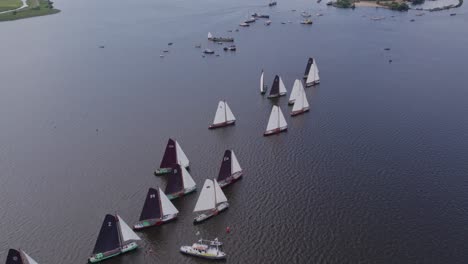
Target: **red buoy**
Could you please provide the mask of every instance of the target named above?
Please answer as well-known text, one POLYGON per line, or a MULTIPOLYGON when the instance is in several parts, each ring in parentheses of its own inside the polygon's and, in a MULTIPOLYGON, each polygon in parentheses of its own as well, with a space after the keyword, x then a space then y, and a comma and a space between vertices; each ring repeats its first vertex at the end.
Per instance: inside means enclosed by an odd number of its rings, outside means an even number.
POLYGON ((226 232, 229 233, 230 233, 230 227, 228 227, 230 226, 226 227, 226 232))

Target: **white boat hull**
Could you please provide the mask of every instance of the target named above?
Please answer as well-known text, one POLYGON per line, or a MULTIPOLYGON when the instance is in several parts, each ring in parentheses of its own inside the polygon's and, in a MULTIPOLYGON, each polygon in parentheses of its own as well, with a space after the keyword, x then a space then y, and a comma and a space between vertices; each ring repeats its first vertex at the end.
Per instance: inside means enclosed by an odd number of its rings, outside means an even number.
POLYGON ((222 203, 217 206, 216 210, 198 215, 194 220, 194 224, 202 223, 210 218, 215 216, 227 209, 228 209, 229 205, 229 203, 225 202, 226 203, 222 203))
POLYGON ((221 259, 225 259, 227 255, 223 252, 222 251, 218 251, 216 252, 217 254, 205 252, 200 250, 193 249, 192 247, 188 246, 183 246, 179 249, 181 253, 189 255, 203 258, 219 260, 221 259))

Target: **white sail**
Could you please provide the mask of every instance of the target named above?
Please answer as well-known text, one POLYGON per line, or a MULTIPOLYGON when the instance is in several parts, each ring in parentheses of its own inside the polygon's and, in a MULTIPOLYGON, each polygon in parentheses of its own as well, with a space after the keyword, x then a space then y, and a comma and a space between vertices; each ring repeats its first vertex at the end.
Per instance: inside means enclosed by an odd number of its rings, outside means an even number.
POLYGON ((212 32, 208 32, 208 39, 212 39, 213 37, 214 36, 210 33, 212 32))
POLYGON ((194 212, 198 212, 202 211, 211 210, 215 208, 215 202, 214 185, 213 181, 209 179, 206 179, 195 207, 194 212))
POLYGON ((231 150, 231 174, 242 171, 241 167, 233 150, 231 150))
POLYGON ((296 99, 299 95, 301 92, 301 87, 303 90, 302 82, 300 80, 296 79, 293 86, 290 96, 289 101, 289 103, 294 103, 296 99))
POLYGON ((299 93, 298 97, 297 97, 292 110, 293 112, 300 111, 305 109, 309 106, 304 89, 302 88, 299 93))
POLYGON ((316 73, 316 80, 317 82, 320 81, 319 72, 318 66, 316 62, 316 60, 314 64, 314 65, 316 73))
POLYGON ((177 209, 167 197, 163 191, 159 188, 159 194, 162 207, 162 215, 166 215, 177 214, 179 211, 177 209))
POLYGON ((126 224, 126 223, 119 215, 117 215, 118 219, 119 227, 121 233, 122 239, 122 244, 126 243, 124 242, 140 240, 142 239, 126 224))
POLYGON ((182 149, 177 141, 176 142, 176 149, 177 157, 179 164, 180 165, 187 168, 188 166, 189 168, 189 161, 186 155, 182 149))
POLYGON ((26 260, 27 263, 25 264, 38 264, 38 263, 23 251, 20 252, 25 256, 26 260))
POLYGON ((314 62, 311 66, 308 76, 307 75, 306 85, 311 85, 318 82, 319 80, 319 76, 318 69, 316 63, 316 61, 314 61, 314 62))
POLYGON ((278 107, 279 115, 279 126, 280 128, 284 128, 287 127, 287 123, 283 114, 282 110, 278 107))
POLYGON ((275 105, 274 105, 271 112, 268 123, 266 130, 267 131, 273 130, 278 128, 279 121, 278 120, 279 116, 278 111, 279 111, 279 107, 275 105))
POLYGON ((187 189, 192 188, 196 186, 196 184, 193 179, 189 173, 186 169, 185 167, 181 166, 182 171, 182 175, 184 187, 184 189, 187 189))
POLYGON ((225 104, 226 114, 227 120, 225 121, 232 121, 236 120, 236 119, 231 110, 228 104, 227 103, 226 101, 225 104))
POLYGON ((279 79, 280 84, 279 85, 279 94, 282 95, 287 93, 286 87, 285 86, 283 82, 281 76, 279 79))
POLYGON ((224 123, 226 122, 226 116, 225 103, 224 101, 220 101, 217 108, 213 123, 213 125, 224 123))
POLYGON ((227 199, 225 195, 219 185, 216 179, 212 180, 214 181, 216 200, 216 205, 221 204, 219 203, 227 202, 227 199))
POLYGON ((260 92, 262 93, 266 92, 264 90, 264 72, 262 71, 260 78, 260 92))

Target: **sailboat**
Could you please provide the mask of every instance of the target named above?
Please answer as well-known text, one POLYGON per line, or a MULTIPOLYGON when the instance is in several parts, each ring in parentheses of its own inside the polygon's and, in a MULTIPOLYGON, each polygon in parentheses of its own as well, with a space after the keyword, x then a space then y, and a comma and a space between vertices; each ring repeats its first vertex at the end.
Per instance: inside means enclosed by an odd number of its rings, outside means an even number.
POLYGON ((177 141, 170 138, 167 143, 164 155, 159 168, 154 173, 156 176, 171 173, 174 164, 179 164, 186 168, 189 168, 189 160, 177 141))
POLYGON ((194 220, 194 224, 200 223, 210 218, 227 209, 229 206, 227 199, 218 183, 214 178, 214 180, 206 179, 202 190, 198 199, 195 207, 194 212, 202 212, 194 220))
POLYGON ((134 226, 134 230, 140 230, 148 227, 161 225, 172 220, 176 219, 179 212, 160 188, 157 190, 153 188, 149 188, 143 208, 138 222, 134 226))
POLYGON ((261 73, 260 80, 260 90, 261 94, 265 94, 267 89, 267 85, 265 84, 264 83, 264 73, 263 68, 261 73))
POLYGON ((172 170, 172 174, 169 178, 167 185, 165 189, 165 193, 170 200, 183 196, 192 192, 196 190, 196 184, 189 173, 184 167, 178 164, 174 164, 172 170))
POLYGON ((115 215, 107 214, 105 217, 100 231, 91 257, 89 258, 89 262, 94 263, 128 252, 138 248, 136 241, 141 240, 139 236, 131 229, 119 215, 115 215))
POLYGON ((317 62, 313 58, 309 58, 309 60, 308 64, 309 70, 307 74, 306 81, 306 87, 312 86, 320 83, 319 71, 317 66, 317 62), (312 62, 311 64, 309 68, 309 61, 310 62, 312 62))
POLYGON ((288 103, 290 105, 294 104, 294 103, 296 99, 299 95, 301 91, 302 88, 302 90, 304 89, 302 83, 299 79, 296 79, 293 86, 290 97, 288 103))
POLYGON ((306 112, 309 111, 309 104, 307 99, 306 96, 304 88, 303 89, 302 84, 299 90, 299 93, 295 100, 293 108, 291 114, 291 116, 295 116, 306 112))
POLYGON ((307 79, 307 77, 311 68, 312 65, 314 61, 314 59, 310 57, 308 60, 304 74, 303 78, 306 79, 307 79))
POLYGON ((276 75, 272 86, 268 98, 273 98, 285 95, 287 92, 286 88, 281 78, 277 75, 276 75))
POLYGON ((233 150, 226 150, 224 154, 219 173, 217 180, 221 188, 223 188, 236 181, 243 175, 242 169, 233 150))
POLYGON ((22 250, 10 249, 9 249, 6 261, 6 264, 39 264, 22 250))
POLYGON ((214 119, 213 124, 209 126, 209 129, 213 129, 227 126, 236 124, 235 123, 236 119, 226 101, 220 101, 218 104, 217 110, 214 119))
POLYGON ((264 131, 264 136, 267 136, 280 133, 287 130, 287 124, 284 116, 279 106, 274 105, 271 112, 267 127, 265 133, 264 131))

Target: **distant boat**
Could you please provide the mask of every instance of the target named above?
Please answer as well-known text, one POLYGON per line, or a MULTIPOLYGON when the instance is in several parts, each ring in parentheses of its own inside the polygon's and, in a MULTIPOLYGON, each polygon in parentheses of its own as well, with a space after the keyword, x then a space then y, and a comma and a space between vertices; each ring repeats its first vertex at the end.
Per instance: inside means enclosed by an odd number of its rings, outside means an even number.
POLYGON ((163 224, 172 220, 176 219, 179 212, 171 202, 160 188, 157 190, 153 188, 149 188, 143 208, 138 222, 134 226, 134 230, 139 230, 153 226, 157 226, 163 224))
POLYGON ((120 216, 107 214, 104 220, 100 231, 93 251, 93 255, 89 258, 89 262, 94 263, 137 249, 139 245, 135 242, 142 239, 128 226, 120 216))
POLYGON ((269 15, 265 15, 256 13, 254 13, 253 12, 252 17, 257 18, 263 18, 268 19, 269 17, 269 15))
POLYGON ((6 264, 39 264, 22 250, 10 249, 9 249, 6 261, 6 264))
POLYGON ((154 175, 162 175, 167 174, 172 172, 172 168, 174 164, 181 164, 184 168, 189 168, 189 160, 177 141, 170 138, 167 143, 164 155, 160 165, 160 168, 155 171, 154 175))
POLYGON ((300 22, 301 24, 312 25, 313 24, 312 20, 308 19, 304 20, 300 22))
POLYGON ((202 52, 205 54, 214 54, 215 52, 213 50, 209 49, 206 49, 202 52))
POLYGON ((305 18, 310 17, 311 17, 311 14, 305 11, 304 10, 301 14, 301 16, 305 18))
POLYGON ((217 215, 228 208, 229 204, 226 197, 220 187, 217 181, 215 180, 206 179, 195 207, 194 212, 198 212, 201 213, 194 220, 194 224, 200 223, 212 217, 217 215))
POLYGON ((267 20, 265 23, 265 25, 269 26, 272 22, 271 20, 267 20))
POLYGON ((221 188, 223 188, 236 181, 243 175, 242 169, 233 150, 226 150, 224 154, 220 169, 217 180, 221 188))
POLYGON ((264 73, 263 68, 261 73, 260 80, 260 90, 261 94, 265 94, 267 89, 267 85, 264 82, 264 73))
POLYGON ((268 123, 264 136, 267 136, 280 133, 287 130, 287 124, 284 116, 279 106, 273 105, 272 109, 268 123))
POLYGON ((210 33, 212 32, 208 32, 208 40, 210 40, 216 42, 233 42, 234 40, 234 38, 226 37, 215 37, 210 33))
POLYGON ((293 86, 288 103, 289 105, 293 105, 296 99, 297 98, 298 98, 301 92, 301 88, 302 90, 304 89, 302 83, 299 79, 296 79, 293 86))
POLYGON ((256 22, 256 18, 254 17, 250 17, 250 18, 244 21, 244 23, 248 23, 247 24, 256 22))
POLYGON ((244 27, 248 27, 251 26, 247 23, 240 23, 239 26, 244 27))
POLYGON ((236 124, 235 123, 236 119, 226 101, 219 101, 218 105, 214 119, 213 124, 209 126, 209 129, 213 129, 227 126, 236 124))
POLYGON ((295 116, 306 112, 309 111, 309 105, 308 101, 306 97, 305 91, 302 85, 301 85, 298 90, 298 93, 296 98, 295 99, 294 105, 291 114, 291 116, 295 116))
POLYGON ((320 83, 319 71, 318 69, 316 60, 312 58, 309 58, 308 63, 306 69, 306 87, 309 87, 320 83))
POLYGON ((182 166, 178 164, 173 164, 172 174, 169 178, 165 189, 165 193, 170 200, 181 197, 192 192, 196 191, 196 184, 191 176, 187 170, 182 166))
POLYGON ((270 90, 270 94, 269 94, 268 98, 274 98, 286 95, 287 91, 285 86, 281 78, 277 75, 276 75, 272 86, 270 90))
POLYGON ((277 4, 277 2, 275 1, 270 1, 270 3, 268 4, 270 7, 278 5, 277 4))

